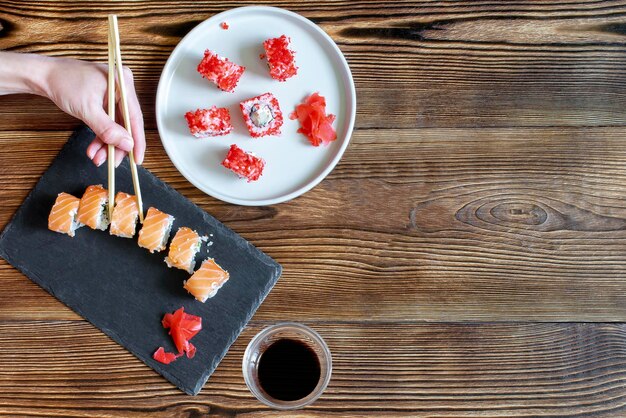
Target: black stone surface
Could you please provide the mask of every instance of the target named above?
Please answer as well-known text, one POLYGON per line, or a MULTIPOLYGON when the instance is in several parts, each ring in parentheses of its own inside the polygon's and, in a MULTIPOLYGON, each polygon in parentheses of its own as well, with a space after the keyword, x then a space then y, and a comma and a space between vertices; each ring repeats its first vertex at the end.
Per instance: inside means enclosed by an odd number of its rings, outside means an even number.
MULTIPOLYGON (((75 132, 18 210, 0 237, 0 255, 19 270, 185 392, 194 395, 198 393, 278 279, 282 270, 279 264, 146 170, 140 167, 139 174, 145 211, 151 205, 176 217, 173 233, 181 226, 190 227, 202 235, 209 235, 213 245, 204 248, 197 258, 197 267, 208 254, 230 273, 230 279, 214 297, 203 304, 197 301, 182 288, 183 281, 190 276, 185 271, 168 268, 163 260, 167 251, 152 254, 137 245, 137 240, 112 236, 106 231, 95 231, 85 227, 78 229, 74 238, 47 230, 47 216, 58 193, 65 192, 80 197, 87 186, 93 184, 107 185, 106 163, 97 169, 86 157, 85 151, 94 134, 85 126, 75 132), (203 329, 192 340, 198 351, 193 359, 182 357, 168 366, 152 360, 152 353, 161 345, 168 351, 175 351, 171 338, 160 324, 165 312, 172 312, 182 306, 189 313, 202 317, 203 329)), ((134 194, 128 161, 124 161, 116 171, 116 190, 134 194)))

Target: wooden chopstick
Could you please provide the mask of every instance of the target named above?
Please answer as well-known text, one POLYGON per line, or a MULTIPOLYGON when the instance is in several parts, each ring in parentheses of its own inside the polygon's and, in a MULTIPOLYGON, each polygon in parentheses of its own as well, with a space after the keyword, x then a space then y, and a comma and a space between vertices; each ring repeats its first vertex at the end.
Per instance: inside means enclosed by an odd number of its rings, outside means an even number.
MULTIPOLYGON (((128 107, 126 90, 121 53, 119 33, 116 15, 109 15, 110 26, 114 47, 114 53, 119 86, 122 111, 125 127, 132 139, 132 131, 128 107)), ((144 219, 143 210, 143 205, 136 164, 133 156, 134 146, 129 154, 129 158, 133 184, 139 212, 139 219, 142 224, 144 219)))
MULTIPOLYGON (((108 49, 108 114, 115 123, 115 51, 113 34, 112 29, 112 16, 109 14, 108 49)), ((108 192, 109 196, 108 205, 108 212, 109 220, 112 219, 114 203, 115 187, 115 147, 112 145, 108 145, 107 155, 108 169, 108 192)))

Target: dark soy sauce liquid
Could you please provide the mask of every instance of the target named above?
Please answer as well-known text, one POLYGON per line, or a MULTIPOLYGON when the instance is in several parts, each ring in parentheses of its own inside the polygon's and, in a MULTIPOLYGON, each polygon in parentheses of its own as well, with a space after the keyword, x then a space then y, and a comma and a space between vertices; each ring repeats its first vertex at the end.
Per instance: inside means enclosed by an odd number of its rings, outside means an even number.
POLYGON ((302 399, 311 393, 315 388, 320 380, 321 372, 320 362, 315 352, 302 342, 289 339, 281 339, 271 344, 262 354, 258 363, 258 376, 260 385, 268 395, 278 400, 291 401, 302 399))

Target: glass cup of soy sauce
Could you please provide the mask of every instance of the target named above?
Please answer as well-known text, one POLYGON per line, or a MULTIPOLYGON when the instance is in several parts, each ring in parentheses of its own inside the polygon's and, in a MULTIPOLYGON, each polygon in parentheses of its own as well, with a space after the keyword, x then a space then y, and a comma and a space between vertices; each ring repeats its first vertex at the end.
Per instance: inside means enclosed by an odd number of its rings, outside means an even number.
POLYGON ((331 354, 324 340, 313 330, 299 323, 284 322, 268 327, 255 336, 248 345, 243 356, 242 368, 245 381, 252 394, 259 400, 272 408, 284 410, 301 408, 312 403, 321 396, 330 381, 332 366, 331 354))

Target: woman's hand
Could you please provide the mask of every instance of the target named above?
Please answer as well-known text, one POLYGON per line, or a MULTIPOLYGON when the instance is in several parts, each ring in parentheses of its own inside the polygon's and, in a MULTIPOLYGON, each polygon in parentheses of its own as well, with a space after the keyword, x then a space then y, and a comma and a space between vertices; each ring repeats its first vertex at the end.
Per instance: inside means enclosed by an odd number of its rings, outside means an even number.
MULTIPOLYGON (((145 150, 145 137, 142 112, 135 91, 132 73, 124 67, 124 74, 127 90, 128 108, 133 139, 120 124, 113 122, 106 112, 108 92, 107 65, 65 58, 55 58, 32 54, 24 54, 0 51, 0 94, 23 93, 38 94, 49 98, 61 109, 67 113, 82 120, 96 133, 96 137, 87 149, 87 155, 99 167, 107 158, 107 144, 115 145, 116 149, 116 166, 120 163, 125 155, 134 147, 134 157, 138 165, 142 163, 145 150)), ((118 103, 118 115, 122 115, 118 93, 115 98, 118 103)), ((120 116, 115 120, 122 121, 120 116)))
MULTIPOLYGON (((131 128, 133 135, 133 139, 121 125, 112 121, 104 109, 108 107, 108 81, 107 77, 108 69, 106 65, 64 58, 53 58, 49 65, 44 88, 45 94, 61 109, 67 113, 82 120, 96 133, 96 137, 87 149, 87 154, 97 166, 101 165, 107 158, 107 144, 115 145, 116 149, 116 166, 120 163, 125 155, 132 149, 134 140, 134 157, 137 164, 142 164, 145 150, 145 136, 142 112, 136 95, 132 73, 127 67, 123 68, 127 91, 127 97, 131 128)), ((118 115, 121 115, 120 97, 117 93, 116 98, 118 106, 118 115)), ((123 120, 118 116, 117 120, 123 120)))

